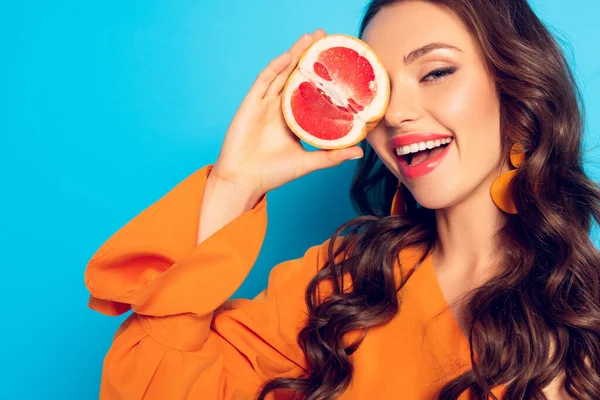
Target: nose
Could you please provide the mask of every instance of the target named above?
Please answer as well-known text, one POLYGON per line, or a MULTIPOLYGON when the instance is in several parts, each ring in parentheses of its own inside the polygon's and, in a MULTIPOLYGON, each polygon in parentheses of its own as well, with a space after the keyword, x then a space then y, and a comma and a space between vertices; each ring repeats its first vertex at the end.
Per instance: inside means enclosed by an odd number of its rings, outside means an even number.
POLYGON ((393 89, 390 87, 391 91, 390 100, 388 107, 384 116, 384 121, 387 127, 394 128, 400 128, 405 125, 409 125, 420 118, 422 110, 420 104, 418 93, 414 88, 411 89, 410 85, 405 84, 403 85, 396 85, 393 89))

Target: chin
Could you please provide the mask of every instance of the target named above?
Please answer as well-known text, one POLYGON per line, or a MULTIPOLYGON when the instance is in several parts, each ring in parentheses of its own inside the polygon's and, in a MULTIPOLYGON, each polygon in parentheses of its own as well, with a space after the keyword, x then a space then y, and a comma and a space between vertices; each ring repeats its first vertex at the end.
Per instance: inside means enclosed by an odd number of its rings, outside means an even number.
POLYGON ((462 174, 458 169, 454 169, 452 173, 436 171, 422 179, 410 181, 402 178, 403 185, 404 183, 420 206, 430 209, 443 209, 448 208, 458 203, 467 195, 468 191, 466 190, 470 183, 461 178, 462 174))
POLYGON ((449 191, 437 189, 438 190, 420 190, 412 193, 416 200, 418 204, 425 208, 434 210, 447 208, 453 205, 456 201, 456 197, 449 191))

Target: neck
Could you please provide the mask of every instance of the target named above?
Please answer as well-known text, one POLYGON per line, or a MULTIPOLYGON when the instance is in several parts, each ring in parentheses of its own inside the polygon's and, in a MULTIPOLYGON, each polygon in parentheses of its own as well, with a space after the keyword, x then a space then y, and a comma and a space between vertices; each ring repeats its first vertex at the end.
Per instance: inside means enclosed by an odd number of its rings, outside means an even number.
POLYGON ((505 222, 504 214, 494 203, 489 193, 489 184, 484 182, 476 191, 463 201, 449 208, 436 210, 436 223, 438 239, 433 255, 437 273, 447 276, 448 281, 465 282, 465 279, 475 285, 480 284, 494 273, 494 267, 498 260, 497 256, 500 252, 494 236, 503 226, 505 222))

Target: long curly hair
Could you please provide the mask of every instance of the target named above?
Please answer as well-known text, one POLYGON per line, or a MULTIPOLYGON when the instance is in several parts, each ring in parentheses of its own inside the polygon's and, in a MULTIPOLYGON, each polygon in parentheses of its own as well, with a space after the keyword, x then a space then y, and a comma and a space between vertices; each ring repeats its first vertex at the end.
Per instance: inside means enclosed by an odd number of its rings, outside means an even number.
MULTIPOLYGON (((499 274, 468 294, 466 306, 472 369, 446 383, 439 393, 439 399, 456 399, 468 389, 478 399, 495 398, 490 389, 501 384, 506 387, 506 399, 545 399, 542 389, 561 373, 566 372, 565 387, 570 396, 600 400, 600 254, 591 241, 592 223, 600 221, 600 187, 584 173, 582 147, 584 116, 581 95, 567 61, 557 41, 531 9, 526 0, 428 0, 432 3, 447 6, 460 17, 477 41, 500 94, 502 142, 503 153, 508 160, 511 142, 520 141, 528 156, 518 169, 510 190, 520 214, 506 216, 506 225, 496 234, 502 249, 503 269, 499 274)), ((327 263, 315 276, 306 289, 305 297, 309 315, 297 339, 310 365, 310 371, 297 378, 276 378, 265 383, 257 397, 261 400, 270 392, 285 389, 304 395, 307 400, 335 399, 347 389, 354 371, 349 357, 360 345, 364 336, 346 348, 341 337, 350 331, 365 330, 386 324, 397 314, 400 306, 398 293, 407 277, 398 284, 393 271, 401 248, 423 244, 428 254, 436 244, 435 211, 419 206, 409 191, 402 185, 406 208, 403 215, 389 215, 391 200, 397 186, 397 179, 364 140, 361 144, 365 155, 359 162, 353 178, 350 194, 354 206, 360 215, 337 229, 329 242, 327 263), (330 280, 334 291, 323 300, 317 294, 318 285, 330 280), (347 274, 352 278, 352 291, 344 290, 342 278, 347 274)), ((384 7, 399 0, 372 0, 367 6, 360 28, 360 38, 371 19, 384 7)))

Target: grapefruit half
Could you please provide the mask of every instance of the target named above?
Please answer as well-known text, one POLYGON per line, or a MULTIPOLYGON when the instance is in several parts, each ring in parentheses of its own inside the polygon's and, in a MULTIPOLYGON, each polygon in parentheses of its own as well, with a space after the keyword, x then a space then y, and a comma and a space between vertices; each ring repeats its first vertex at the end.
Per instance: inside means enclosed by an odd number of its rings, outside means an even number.
POLYGON ((390 84, 387 72, 373 50, 362 40, 348 35, 337 34, 326 36, 312 44, 302 55, 294 71, 290 74, 282 93, 282 110, 286 123, 296 136, 315 147, 323 149, 338 149, 352 146, 364 139, 383 117, 388 106, 390 95, 390 84))

